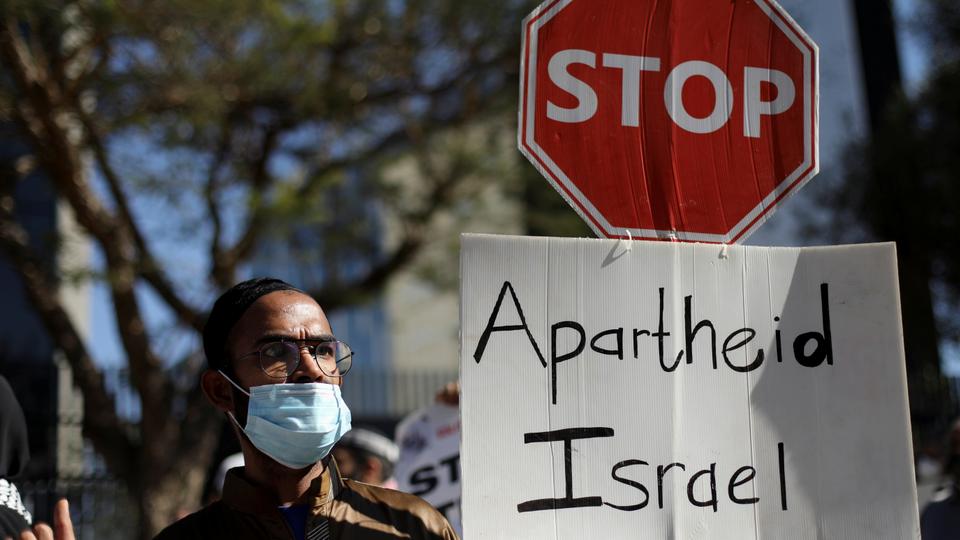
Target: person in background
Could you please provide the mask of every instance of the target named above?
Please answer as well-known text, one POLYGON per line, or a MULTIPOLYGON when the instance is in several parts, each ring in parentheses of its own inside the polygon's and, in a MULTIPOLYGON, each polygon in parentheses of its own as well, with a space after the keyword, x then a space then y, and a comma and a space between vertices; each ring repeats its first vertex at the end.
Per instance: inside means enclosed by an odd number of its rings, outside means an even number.
POLYGON ((370 429, 354 428, 345 434, 334 448, 333 453, 342 477, 369 484, 393 489, 397 487, 396 481, 392 478, 393 470, 398 458, 399 450, 396 444, 384 435, 370 429))
POLYGON ((34 524, 31 529, 32 517, 25 507, 18 491, 12 480, 23 472, 30 458, 26 422, 21 408, 6 378, 0 376, 0 539, 41 540, 74 540, 67 502, 63 499, 56 504, 54 516, 54 529, 43 523, 34 524))
POLYGON ((207 504, 217 501, 222 497, 223 487, 227 472, 231 469, 244 466, 244 460, 242 452, 238 452, 230 455, 223 459, 214 475, 212 482, 212 490, 208 500, 207 504))
POLYGON ((246 465, 227 471, 221 499, 171 525, 157 535, 158 540, 226 538, 241 540, 254 538, 308 540, 332 539, 379 540, 455 540, 457 535, 440 513, 417 496, 343 479, 329 452, 351 426, 351 414, 339 391, 353 361, 351 347, 335 338, 323 310, 313 298, 281 280, 261 278, 242 282, 229 289, 214 304, 203 332, 203 343, 209 369, 201 375, 201 388, 211 404, 224 413, 236 432, 246 465))
POLYGON ((948 435, 943 465, 943 477, 945 484, 930 503, 924 509, 921 516, 921 535, 924 540, 955 540, 960 539, 960 417, 953 424, 948 435))
POLYGON ((435 402, 447 405, 453 407, 459 407, 460 395, 460 385, 458 380, 449 382, 439 389, 435 395, 435 402))
POLYGON ((943 435, 935 436, 926 435, 923 439, 916 441, 914 445, 916 457, 914 462, 918 504, 920 509, 924 509, 942 487, 943 479, 943 454, 945 450, 943 435))
POLYGON ((19 493, 12 480, 24 470, 30 457, 26 424, 22 410, 7 380, 0 375, 0 535, 18 537, 22 531, 29 530, 32 517, 23 504, 19 493))
POLYGON ((457 380, 446 384, 436 392, 434 403, 412 412, 397 425, 395 438, 400 449, 398 460, 394 472, 400 490, 418 495, 438 509, 447 519, 456 532, 461 535, 461 517, 460 431, 459 400, 460 387, 457 380))

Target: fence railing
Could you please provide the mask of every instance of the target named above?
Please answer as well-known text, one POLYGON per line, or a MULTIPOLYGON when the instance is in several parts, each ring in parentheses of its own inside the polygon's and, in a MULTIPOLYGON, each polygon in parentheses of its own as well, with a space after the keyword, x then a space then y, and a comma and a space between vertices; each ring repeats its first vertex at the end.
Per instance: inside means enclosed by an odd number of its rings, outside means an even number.
POLYGON ((432 403, 437 392, 446 383, 457 380, 458 374, 457 369, 439 370, 391 370, 368 368, 352 370, 345 378, 342 389, 343 397, 355 417, 373 417, 398 419, 421 407, 432 403))
POLYGON ((136 513, 125 489, 119 481, 108 476, 91 476, 86 477, 45 481, 30 481, 17 483, 24 504, 33 515, 35 521, 52 522, 51 510, 58 499, 65 497, 69 501, 73 523, 77 540, 125 540, 136 536, 136 513))
POLYGON ((928 442, 941 438, 952 422, 960 416, 960 377, 938 376, 927 376, 910 377, 908 381, 908 387, 910 396, 911 416, 912 429, 915 442, 928 442))

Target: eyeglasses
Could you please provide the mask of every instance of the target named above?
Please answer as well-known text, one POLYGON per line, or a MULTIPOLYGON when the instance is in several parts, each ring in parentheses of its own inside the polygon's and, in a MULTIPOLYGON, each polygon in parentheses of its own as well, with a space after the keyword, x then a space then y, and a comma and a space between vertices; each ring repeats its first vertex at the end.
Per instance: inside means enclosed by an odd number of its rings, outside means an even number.
POLYGON ((240 359, 254 355, 258 355, 259 365, 262 371, 271 378, 286 379, 299 368, 302 357, 301 351, 305 348, 325 375, 333 377, 342 377, 349 371, 352 365, 353 352, 349 345, 342 341, 337 340, 319 341, 303 341, 279 340, 265 343, 256 350, 240 357, 240 359))

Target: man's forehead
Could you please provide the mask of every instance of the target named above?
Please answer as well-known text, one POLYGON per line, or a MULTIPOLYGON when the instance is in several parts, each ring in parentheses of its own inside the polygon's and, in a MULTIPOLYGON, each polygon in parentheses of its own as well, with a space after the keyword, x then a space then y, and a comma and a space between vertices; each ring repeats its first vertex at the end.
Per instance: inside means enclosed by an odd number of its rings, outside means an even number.
POLYGON ((288 302, 281 305, 279 310, 286 314, 301 316, 313 316, 322 313, 318 304, 310 298, 299 294, 299 298, 288 302))
POLYGON ((263 311, 285 311, 296 308, 299 306, 308 306, 319 311, 320 309, 316 301, 311 297, 298 291, 286 290, 272 292, 262 296, 255 301, 250 308, 258 308, 263 311))
POLYGON ((251 305, 238 323, 237 327, 243 327, 244 334, 268 334, 272 332, 279 333, 298 331, 304 329, 309 333, 329 334, 329 327, 325 316, 321 308, 312 298, 301 293, 290 291, 278 291, 263 296, 251 305))

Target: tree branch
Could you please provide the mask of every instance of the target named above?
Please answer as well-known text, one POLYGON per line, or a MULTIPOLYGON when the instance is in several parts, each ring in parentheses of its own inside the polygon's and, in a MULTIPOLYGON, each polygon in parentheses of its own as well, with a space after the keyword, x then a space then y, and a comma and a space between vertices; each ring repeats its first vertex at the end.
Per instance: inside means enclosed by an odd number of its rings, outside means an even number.
POLYGON ((426 227, 439 210, 448 204, 453 194, 453 190, 459 183, 466 172, 460 163, 456 162, 442 176, 435 168, 428 155, 427 142, 418 140, 417 151, 421 172, 433 182, 430 191, 422 197, 427 202, 424 206, 409 213, 403 219, 405 229, 403 238, 387 257, 377 263, 364 275, 348 283, 336 282, 327 283, 319 289, 311 292, 325 310, 332 311, 347 304, 369 297, 382 288, 395 273, 411 263, 424 245, 426 227))
MULTIPOLYGON (((384 135, 375 143, 360 151, 352 152, 347 157, 327 160, 313 165, 305 183, 298 190, 298 196, 305 197, 311 194, 325 175, 332 171, 344 168, 357 163, 364 163, 395 148, 400 148, 415 142, 421 130, 409 123, 384 135)), ((456 93, 467 83, 473 74, 485 68, 496 66, 506 58, 505 54, 471 64, 471 68, 466 69, 435 86, 427 89, 415 83, 413 90, 405 90, 398 87, 381 91, 366 98, 362 103, 368 105, 387 102, 403 95, 417 95, 428 98, 437 99, 448 93, 456 93)), ((432 123, 435 129, 460 125, 466 121, 469 115, 463 111, 448 118, 433 117, 425 120, 432 123)), ((345 122, 350 119, 344 117, 338 119, 345 122)))
POLYGON ((70 132, 76 112, 61 100, 55 84, 50 84, 47 71, 32 58, 13 21, 7 21, 0 31, 0 57, 17 82, 24 99, 17 100, 14 112, 33 144, 36 154, 57 190, 69 203, 78 221, 96 240, 103 251, 111 272, 108 279, 120 336, 131 369, 131 379, 141 397, 143 434, 148 452, 162 452, 162 444, 152 444, 154 437, 164 437, 175 425, 168 415, 171 392, 169 382, 163 374, 161 364, 152 352, 134 289, 136 277, 135 267, 136 251, 127 230, 104 208, 86 180, 79 149, 70 132))
POLYGON ((37 154, 47 173, 55 179, 67 179, 65 194, 71 200, 71 204, 83 210, 76 215, 81 224, 97 237, 108 237, 112 235, 113 219, 92 194, 80 188, 84 184, 76 179, 82 172, 82 163, 76 148, 69 139, 66 128, 57 123, 64 120, 67 112, 56 105, 57 91, 56 86, 49 83, 47 72, 32 58, 28 48, 19 35, 19 30, 13 21, 7 21, 0 32, 0 53, 8 72, 12 73, 24 99, 18 99, 15 105, 15 112, 35 146, 40 150, 37 154))
POLYGON ((221 429, 222 415, 208 403, 200 388, 200 384, 195 384, 186 396, 185 414, 180 425, 179 439, 176 452, 172 452, 171 469, 175 471, 188 469, 197 459, 204 459, 208 462, 212 459, 221 429))
POLYGON ((267 206, 264 202, 264 196, 273 182, 273 178, 268 171, 268 162, 276 148, 278 139, 282 131, 280 127, 270 127, 264 134, 259 154, 251 163, 251 201, 250 218, 244 231, 236 243, 230 248, 221 253, 221 264, 231 275, 235 275, 237 265, 248 257, 255 245, 256 241, 263 229, 266 218, 265 211, 267 206))
POLYGON ((139 253, 137 271, 153 288, 174 312, 183 323, 199 332, 203 330, 204 316, 184 301, 177 293, 155 258, 140 230, 131 211, 127 195, 123 191, 120 180, 109 160, 102 136, 94 122, 78 103, 73 104, 85 129, 86 139, 93 152, 96 161, 105 179, 124 226, 129 232, 139 253))
POLYGON ((222 224, 219 205, 217 201, 219 172, 225 162, 230 150, 231 140, 231 125, 228 114, 223 120, 221 128, 220 139, 208 169, 207 180, 204 190, 204 198, 211 221, 212 235, 209 252, 211 260, 211 275, 218 286, 223 290, 233 285, 233 272, 227 268, 223 260, 223 251, 220 238, 222 231, 222 224))
POLYGON ((350 153, 347 157, 335 159, 327 159, 322 162, 312 164, 310 170, 305 176, 307 180, 298 188, 298 197, 309 197, 315 192, 326 175, 333 171, 343 169, 358 163, 367 163, 375 157, 383 154, 391 149, 402 146, 405 142, 409 142, 410 138, 407 128, 406 126, 396 129, 383 136, 374 144, 359 152, 350 153))
POLYGON ((90 439, 99 453, 103 456, 111 470, 119 477, 134 473, 134 457, 135 445, 124 433, 123 424, 117 416, 114 399, 109 395, 105 387, 102 374, 94 364, 80 336, 60 302, 57 285, 51 281, 43 265, 33 253, 29 245, 27 232, 14 220, 14 200, 9 176, 4 174, 4 192, 0 197, 0 247, 22 279, 27 294, 45 327, 70 364, 74 384, 81 389, 83 396, 83 435, 90 439))

